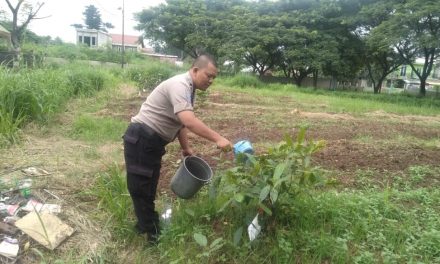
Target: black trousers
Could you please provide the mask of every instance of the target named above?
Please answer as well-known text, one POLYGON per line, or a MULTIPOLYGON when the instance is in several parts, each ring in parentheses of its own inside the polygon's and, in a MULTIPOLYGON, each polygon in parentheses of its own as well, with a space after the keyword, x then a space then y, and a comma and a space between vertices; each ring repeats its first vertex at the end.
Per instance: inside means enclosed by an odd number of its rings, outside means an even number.
POLYGON ((124 153, 127 175, 127 182, 128 190, 132 199, 136 216, 138 220, 136 226, 138 230, 143 233, 145 232, 154 235, 160 233, 159 222, 159 216, 155 209, 155 200, 157 187, 160 174, 161 163, 162 157, 165 153, 165 145, 169 143, 162 139, 156 132, 146 125, 138 123, 131 123, 128 127, 123 137, 124 143, 124 153))

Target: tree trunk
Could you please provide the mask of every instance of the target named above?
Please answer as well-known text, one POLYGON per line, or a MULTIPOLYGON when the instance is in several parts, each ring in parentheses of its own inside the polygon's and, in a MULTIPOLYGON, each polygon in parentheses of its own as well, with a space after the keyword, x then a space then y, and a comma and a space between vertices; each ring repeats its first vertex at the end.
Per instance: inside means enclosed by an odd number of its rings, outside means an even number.
POLYGON ((423 98, 426 94, 426 78, 421 78, 420 81, 421 81, 420 86, 420 96, 423 96, 423 98))
POLYGON ((318 70, 314 70, 316 71, 313 71, 313 86, 316 90, 317 89, 318 75, 318 70))
POLYGON ((374 84, 374 94, 380 94, 381 92, 381 87, 383 82, 384 81, 380 80, 378 82, 374 84))

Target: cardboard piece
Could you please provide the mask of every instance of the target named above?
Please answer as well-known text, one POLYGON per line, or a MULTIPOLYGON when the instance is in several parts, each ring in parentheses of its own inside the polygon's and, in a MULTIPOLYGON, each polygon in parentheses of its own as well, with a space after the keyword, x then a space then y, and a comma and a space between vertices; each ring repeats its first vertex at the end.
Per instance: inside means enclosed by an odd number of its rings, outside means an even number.
POLYGON ((59 246, 60 243, 73 234, 74 229, 64 223, 56 216, 47 212, 42 212, 38 214, 35 212, 31 212, 19 220, 15 223, 16 227, 21 230, 39 243, 47 248, 52 250, 59 246))

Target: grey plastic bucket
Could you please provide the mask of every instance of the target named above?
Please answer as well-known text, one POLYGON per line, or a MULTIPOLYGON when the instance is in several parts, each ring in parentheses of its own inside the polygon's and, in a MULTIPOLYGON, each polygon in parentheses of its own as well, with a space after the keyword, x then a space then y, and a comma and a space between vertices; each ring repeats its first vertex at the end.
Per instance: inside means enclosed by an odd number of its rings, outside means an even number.
POLYGON ((184 159, 179 168, 173 177, 170 185, 172 190, 179 198, 188 199, 194 196, 199 190, 202 186, 206 184, 211 180, 213 172, 208 164, 202 159, 198 157, 194 156, 188 156, 184 158, 184 159))

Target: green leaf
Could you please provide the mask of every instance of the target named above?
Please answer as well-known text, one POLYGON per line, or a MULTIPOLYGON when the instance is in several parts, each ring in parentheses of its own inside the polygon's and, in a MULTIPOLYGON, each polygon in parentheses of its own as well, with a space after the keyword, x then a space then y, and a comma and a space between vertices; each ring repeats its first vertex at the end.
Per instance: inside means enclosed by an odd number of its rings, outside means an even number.
POLYGON ((222 212, 226 207, 230 205, 230 204, 233 200, 234 199, 229 199, 228 201, 224 203, 222 207, 218 210, 218 212, 222 212))
POLYGON ((254 156, 255 155, 247 154, 249 153, 244 153, 249 161, 251 162, 251 164, 255 166, 255 165, 257 162, 257 161, 254 156))
POLYGON ((270 193, 270 198, 273 204, 274 203, 275 203, 277 199, 279 194, 278 191, 274 188, 273 188, 270 193))
POLYGON ((263 208, 263 211, 269 215, 272 215, 272 213, 271 209, 270 209, 265 205, 261 203, 259 205, 262 210, 263 208))
POLYGON ((194 233, 194 235, 193 236, 195 240, 200 246, 205 247, 207 246, 207 239, 205 235, 198 233, 194 233))
POLYGON ((185 209, 185 213, 193 217, 195 216, 195 212, 193 210, 189 209, 185 209))
POLYGON ((266 199, 269 194, 271 186, 269 185, 267 185, 261 190, 259 198, 260 202, 266 199))
POLYGON ((279 180, 281 176, 284 171, 285 167, 285 164, 283 163, 279 164, 278 164, 275 169, 273 177, 274 177, 274 181, 275 181, 279 180))
POLYGON ((238 193, 234 195, 234 198, 237 202, 242 203, 244 199, 244 195, 242 193, 238 193))
POLYGON ((303 141, 304 143, 307 128, 305 127, 301 127, 299 132, 297 136, 297 143, 299 144, 303 144, 303 141))
POLYGON ((234 233, 233 238, 233 242, 234 246, 238 246, 239 243, 242 237, 243 229, 243 227, 241 227, 237 229, 234 233))
POLYGON ((310 165, 310 159, 311 157, 310 156, 306 156, 304 159, 304 167, 309 167, 310 165))
POLYGON ((223 245, 220 245, 220 242, 222 242, 223 238, 220 238, 222 237, 216 239, 210 244, 210 248, 213 249, 218 246, 220 247, 223 245))

